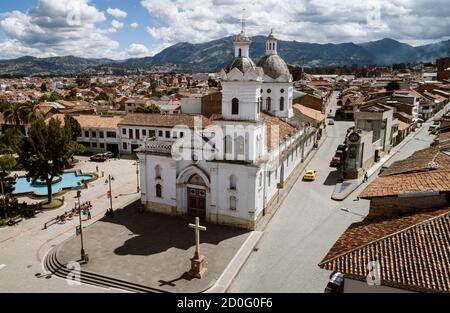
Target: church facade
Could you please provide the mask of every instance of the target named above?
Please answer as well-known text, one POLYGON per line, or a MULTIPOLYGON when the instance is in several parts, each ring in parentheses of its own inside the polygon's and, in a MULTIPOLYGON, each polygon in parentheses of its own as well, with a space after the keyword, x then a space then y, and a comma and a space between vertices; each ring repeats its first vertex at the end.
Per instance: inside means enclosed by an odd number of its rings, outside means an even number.
POLYGON ((146 210, 170 215, 199 217, 209 222, 251 229, 255 229, 258 222, 278 200, 278 193, 295 169, 313 148, 315 143, 315 132, 307 128, 297 128, 288 121, 293 118, 293 79, 286 64, 277 52, 277 41, 272 33, 267 37, 266 48, 266 55, 255 65, 249 54, 251 42, 243 30, 234 40, 235 57, 232 63, 220 73, 222 88, 222 115, 209 118, 198 116, 184 116, 185 125, 170 125, 176 130, 184 129, 182 137, 160 140, 151 138, 137 153, 140 162, 141 202, 146 210))

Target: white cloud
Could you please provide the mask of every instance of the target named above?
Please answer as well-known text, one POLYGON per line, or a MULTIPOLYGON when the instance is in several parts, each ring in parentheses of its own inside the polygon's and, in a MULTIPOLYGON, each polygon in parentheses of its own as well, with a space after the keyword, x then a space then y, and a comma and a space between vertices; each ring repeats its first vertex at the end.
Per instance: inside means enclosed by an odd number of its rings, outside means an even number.
POLYGON ((124 23, 120 22, 116 20, 112 20, 111 23, 112 28, 116 30, 119 30, 123 28, 124 27, 124 23))
POLYGON ((163 23, 153 23, 146 31, 155 39, 166 43, 189 42, 198 43, 235 34, 240 31, 240 19, 242 15, 242 7, 246 8, 247 31, 248 35, 266 35, 272 27, 280 39, 322 43, 333 42, 360 42, 380 39, 386 37, 408 42, 421 41, 437 41, 447 38, 450 34, 450 7, 447 0, 373 0, 369 1, 353 0, 295 0, 254 0, 246 2, 238 0, 192 0, 188 1, 172 0, 141 0, 142 6, 147 9, 150 15, 159 18, 163 23))
POLYGON ((115 57, 119 55, 119 43, 106 36, 107 30, 99 28, 97 25, 106 21, 106 16, 87 0, 68 0, 64 1, 56 0, 39 0, 38 5, 24 13, 17 11, 3 13, 0 23, 0 28, 4 31, 6 38, 0 45, 0 58, 9 58, 30 55, 40 57, 62 55, 73 55, 85 57, 115 57))
POLYGON ((134 44, 131 44, 127 50, 128 55, 129 55, 132 57, 138 57, 145 56, 149 56, 150 52, 148 48, 145 45, 133 43, 134 44))
POLYGON ((111 9, 113 8, 108 8, 107 11, 108 14, 117 18, 124 18, 128 16, 128 13, 124 11, 117 8, 111 9))
POLYGON ((139 24, 136 22, 133 23, 132 24, 131 22, 130 27, 135 28, 139 28, 139 24))

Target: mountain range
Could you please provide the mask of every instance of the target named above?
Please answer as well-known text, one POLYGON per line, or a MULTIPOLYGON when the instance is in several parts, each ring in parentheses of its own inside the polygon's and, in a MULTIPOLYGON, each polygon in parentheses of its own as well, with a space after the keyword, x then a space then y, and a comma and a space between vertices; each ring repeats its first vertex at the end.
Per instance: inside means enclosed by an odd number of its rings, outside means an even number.
MULTIPOLYGON (((71 56, 44 58, 38 58, 27 56, 10 60, 0 60, 0 75, 60 75, 93 74, 106 71, 118 74, 131 71, 145 71, 150 70, 196 72, 217 72, 233 60, 233 37, 226 37, 220 39, 198 44, 184 43, 179 43, 169 47, 152 57, 137 58, 124 60, 98 59, 88 59, 71 56)), ((437 58, 450 56, 450 40, 416 47, 391 39, 385 39, 359 44, 352 43, 330 44, 320 44, 292 41, 278 41, 278 53, 287 63, 295 65, 300 64, 300 60, 304 58, 306 67, 324 67, 343 66, 355 64, 360 65, 386 65, 402 63, 408 63, 435 62, 437 58)), ((265 36, 256 36, 251 38, 252 42, 250 54, 255 63, 265 54, 265 36)))

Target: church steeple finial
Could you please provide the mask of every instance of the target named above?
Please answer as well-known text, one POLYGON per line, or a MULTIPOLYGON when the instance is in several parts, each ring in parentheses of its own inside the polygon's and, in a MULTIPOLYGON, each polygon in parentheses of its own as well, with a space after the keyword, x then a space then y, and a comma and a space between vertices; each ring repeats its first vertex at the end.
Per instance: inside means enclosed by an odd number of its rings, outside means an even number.
POLYGON ((242 18, 241 22, 242 26, 241 33, 244 34, 245 34, 245 26, 246 28, 245 15, 246 10, 247 9, 243 8, 242 18))

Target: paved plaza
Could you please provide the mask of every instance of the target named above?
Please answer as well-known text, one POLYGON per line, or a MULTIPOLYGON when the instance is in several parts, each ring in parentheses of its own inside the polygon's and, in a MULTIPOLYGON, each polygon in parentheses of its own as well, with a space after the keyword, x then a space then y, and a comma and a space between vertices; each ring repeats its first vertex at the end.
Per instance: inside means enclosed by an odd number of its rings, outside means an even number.
MULTIPOLYGON (((202 292, 212 287, 247 238, 250 232, 245 230, 201 223, 208 228, 200 234, 200 253, 205 255, 208 269, 205 275, 202 279, 193 278, 187 274, 190 268, 190 258, 194 256, 195 246, 195 235, 194 230, 188 227, 188 223, 193 222, 191 218, 180 218, 150 213, 140 213, 138 201, 124 208, 116 211, 113 218, 109 217, 104 217, 84 230, 84 245, 89 257, 89 262, 81 266, 82 271, 137 284, 165 292, 202 292)), ((73 237, 57 247, 57 255, 59 263, 66 264, 80 259, 80 237, 73 237)))

